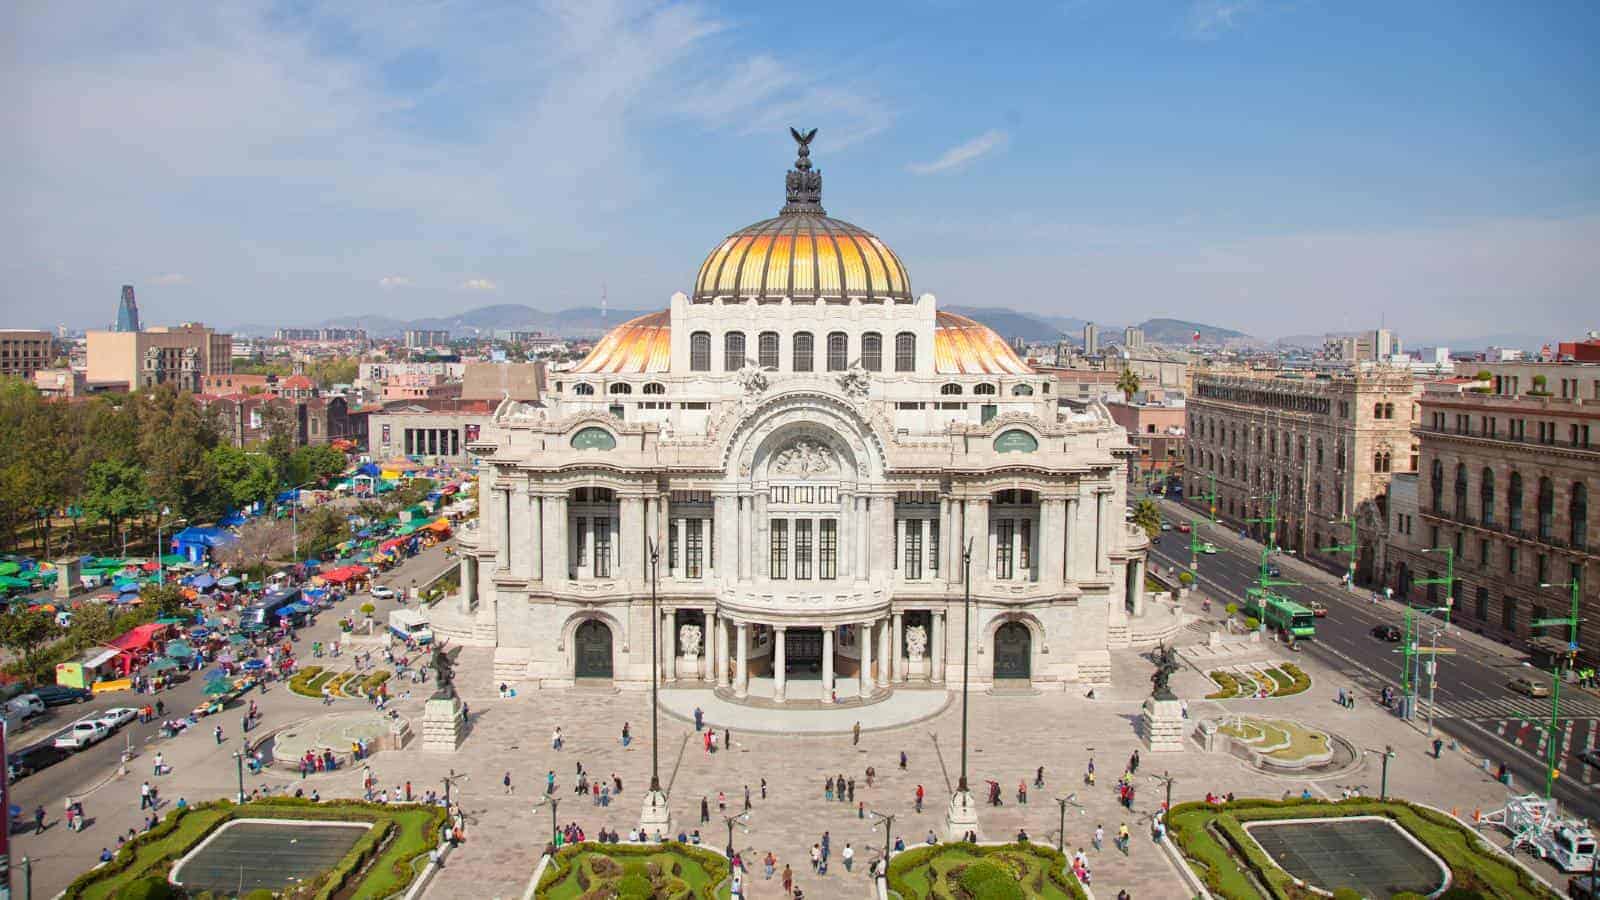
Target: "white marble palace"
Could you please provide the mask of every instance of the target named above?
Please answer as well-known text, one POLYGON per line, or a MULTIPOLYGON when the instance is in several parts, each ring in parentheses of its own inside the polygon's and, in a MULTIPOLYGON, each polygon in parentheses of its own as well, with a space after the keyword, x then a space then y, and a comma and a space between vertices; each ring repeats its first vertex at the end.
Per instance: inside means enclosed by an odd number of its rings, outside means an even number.
POLYGON ((1127 438, 1100 407, 1076 414, 1057 406, 1052 378, 1034 373, 991 329, 914 295, 905 265, 878 236, 825 214, 804 134, 779 215, 734 232, 707 254, 689 294, 674 293, 667 308, 615 327, 574 370, 556 375, 542 405, 505 401, 470 450, 481 463, 481 526, 462 532, 463 562, 459 639, 495 646, 495 678, 551 688, 604 678, 621 687, 647 687, 651 678, 652 592, 657 598, 661 676, 668 682, 712 688, 727 697, 788 704, 874 701, 902 687, 960 687, 964 596, 970 576, 972 683, 1043 687, 1108 681, 1110 648, 1125 646, 1144 611, 1145 536, 1124 521, 1127 438))

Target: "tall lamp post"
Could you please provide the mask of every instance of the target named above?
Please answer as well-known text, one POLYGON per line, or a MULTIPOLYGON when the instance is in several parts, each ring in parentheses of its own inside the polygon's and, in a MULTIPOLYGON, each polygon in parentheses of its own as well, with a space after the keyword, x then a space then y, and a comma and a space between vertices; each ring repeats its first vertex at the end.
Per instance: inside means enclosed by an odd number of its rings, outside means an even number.
POLYGON ((155 560, 157 567, 158 586, 164 584, 164 565, 161 559, 164 554, 163 528, 164 518, 170 514, 170 508, 164 504, 159 511, 157 524, 158 538, 155 550, 155 560))
POLYGON ((967 833, 976 831, 977 821, 976 807, 969 787, 967 762, 968 752, 970 673, 970 651, 971 563, 974 539, 969 537, 962 552, 964 589, 963 600, 961 762, 957 789, 950 802, 946 820, 947 831, 952 839, 964 839, 967 833))
POLYGON ((653 538, 647 542, 650 566, 651 612, 651 659, 652 663, 651 694, 651 784, 645 796, 641 818, 641 829, 648 835, 670 833, 670 818, 667 796, 661 786, 659 775, 659 720, 658 687, 662 672, 659 657, 660 644, 658 600, 659 565, 659 546, 653 538))
POLYGON ((891 850, 891 835, 893 822, 896 816, 892 814, 884 814, 875 810, 868 811, 882 823, 885 829, 884 844, 882 857, 884 866, 883 873, 886 874, 891 850))
POLYGON ((237 802, 243 804, 246 800, 243 772, 246 755, 242 750, 234 752, 232 755, 236 762, 238 777, 238 789, 237 802))
POLYGON ((1165 787, 1165 801, 1163 811, 1170 811, 1171 807, 1173 786, 1176 780, 1169 772, 1164 771, 1161 775, 1152 775, 1153 780, 1163 783, 1165 787))
POLYGON ((748 810, 735 815, 729 816, 723 816, 727 829, 727 842, 725 850, 727 858, 731 860, 735 854, 733 838, 733 829, 735 822, 739 822, 748 818, 750 814, 748 810))
POLYGON ((1387 782, 1389 763, 1396 755, 1392 745, 1386 745, 1382 751, 1372 748, 1362 748, 1368 753, 1377 753, 1382 755, 1382 770, 1380 786, 1380 801, 1387 801, 1387 782))
POLYGON ((1079 809, 1081 814, 1085 807, 1077 801, 1075 792, 1060 798, 1056 798, 1060 812, 1057 847, 1058 851, 1064 853, 1065 835, 1065 819, 1066 809, 1070 805, 1079 809))
POLYGON ((1424 548, 1420 552, 1425 554, 1432 553, 1444 553, 1446 558, 1446 575, 1441 578, 1433 578, 1417 579, 1413 581, 1413 585, 1441 585, 1445 586, 1444 619, 1447 629, 1450 623, 1450 617, 1454 602, 1455 583, 1458 579, 1454 575, 1454 547, 1440 547, 1424 548))
POLYGON ((1552 669, 1551 712, 1550 721, 1549 758, 1546 763, 1546 798, 1551 797, 1559 768, 1560 743, 1556 740, 1559 722, 1559 703, 1563 668, 1569 669, 1573 666, 1579 646, 1578 639, 1581 582, 1576 577, 1566 582, 1556 583, 1541 583, 1540 588, 1569 588, 1571 593, 1571 604, 1569 616, 1536 620, 1530 624, 1536 628, 1567 624, 1569 630, 1567 651, 1557 658, 1552 669))
POLYGON ((548 805, 551 812, 551 843, 554 844, 558 833, 557 818, 557 811, 559 803, 559 799, 553 794, 547 794, 541 799, 539 803, 535 804, 535 808, 542 806, 548 805))
POLYGON ((315 481, 309 481, 291 488, 291 521, 293 552, 293 561, 297 566, 299 562, 298 547, 297 514, 299 503, 299 493, 301 489, 316 483, 315 481))

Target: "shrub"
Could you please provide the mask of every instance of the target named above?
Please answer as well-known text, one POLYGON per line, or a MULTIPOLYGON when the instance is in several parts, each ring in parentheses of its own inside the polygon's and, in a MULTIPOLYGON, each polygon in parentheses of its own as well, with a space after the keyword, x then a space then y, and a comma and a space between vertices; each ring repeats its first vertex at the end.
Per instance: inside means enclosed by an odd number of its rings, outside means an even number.
POLYGON ((181 892, 167 881, 165 877, 158 875, 151 875, 137 880, 120 892, 119 896, 128 900, 164 900, 181 897, 181 892))
POLYGON ((1333 896, 1334 900, 1363 900, 1362 896, 1360 892, 1351 888, 1345 887, 1334 891, 1333 896))
POLYGON ((643 874, 629 874, 620 879, 617 885, 617 895, 620 900, 650 900, 654 892, 653 888, 649 880, 643 874))
POLYGON ((1239 683, 1230 673, 1219 671, 1210 672, 1211 679, 1219 686, 1219 691, 1207 695, 1207 699, 1227 699, 1236 696, 1239 691, 1239 683))
POLYGON ((1231 617, 1237 614, 1239 608, 1236 603, 1228 603, 1225 608, 1226 614, 1231 617))
POLYGON ((1247 630, 1253 631, 1258 629, 1260 624, 1259 620, 1256 617, 1250 616, 1245 617, 1245 626, 1247 630))
POLYGON ((1182 587, 1191 587, 1195 581, 1194 575, 1191 572, 1185 571, 1180 573, 1178 578, 1179 582, 1182 587))
POLYGON ((256 889, 245 895, 244 900, 274 900, 275 895, 271 890, 265 889, 256 889))
POLYGON ((376 609, 375 605, 370 602, 366 602, 359 607, 359 611, 364 615, 369 617, 373 615, 376 609))
POLYGON ((976 900, 1008 900, 1014 898, 1021 900, 1024 895, 1009 870, 995 863, 986 861, 979 861, 964 867, 958 879, 959 886, 976 900))

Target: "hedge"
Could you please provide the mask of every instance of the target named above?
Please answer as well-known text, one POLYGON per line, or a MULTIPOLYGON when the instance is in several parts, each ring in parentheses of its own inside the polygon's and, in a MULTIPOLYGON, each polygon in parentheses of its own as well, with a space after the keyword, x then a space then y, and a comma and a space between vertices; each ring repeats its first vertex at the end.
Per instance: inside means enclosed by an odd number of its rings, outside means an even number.
POLYGON ((1227 699, 1236 696, 1239 692, 1239 684, 1237 680, 1232 674, 1221 671, 1214 671, 1210 673, 1210 678, 1219 686, 1219 690, 1207 695, 1205 699, 1227 699))
MULTIPOLYGON (((680 856, 700 867, 707 874, 707 881, 697 893, 699 900, 716 900, 718 889, 730 877, 730 863, 720 854, 690 845, 669 841, 658 844, 602 844, 586 841, 565 846, 555 854, 536 888, 535 897, 542 897, 572 870, 584 892, 591 887, 577 859, 587 855, 614 862, 622 859, 623 883, 638 878, 650 885, 643 869, 650 857, 663 854, 680 856)), ((675 863, 672 874, 677 875, 682 871, 675 863)), ((618 884, 619 896, 622 889, 624 885, 618 884)), ((647 898, 652 895, 647 891, 643 896, 647 898)))
POLYGON ((79 876, 62 894, 66 898, 125 896, 132 885, 156 875, 165 880, 172 865, 228 820, 236 818, 299 818, 368 822, 374 825, 336 865, 303 888, 315 900, 327 900, 336 895, 364 900, 387 897, 404 889, 411 882, 413 862, 433 847, 448 815, 443 807, 415 805, 378 805, 355 800, 312 801, 304 798, 280 797, 263 799, 240 805, 224 799, 174 811, 154 829, 125 844, 111 861, 79 876), (376 859, 354 890, 346 892, 351 880, 376 859))
MULTIPOLYGON (((889 864, 887 875, 889 889, 906 898, 923 896, 906 880, 909 874, 932 864, 934 857, 951 853, 960 853, 976 857, 1018 855, 1032 857, 1043 875, 1059 890, 1070 897, 1086 900, 1087 895, 1074 877, 1068 873, 1068 865, 1066 856, 1050 847, 1029 842, 987 846, 958 842, 935 845, 922 845, 894 855, 889 864)), ((960 879, 962 888, 979 900, 1001 900, 1010 895, 1005 887, 990 887, 986 879, 978 891, 992 891, 996 893, 982 893, 969 889, 964 879, 960 879)), ((968 867, 963 875, 975 868, 991 864, 981 861, 968 867)))
POLYGON ((1475 833, 1448 815, 1401 801, 1381 802, 1357 798, 1342 801, 1246 799, 1219 806, 1193 802, 1176 805, 1167 816, 1169 833, 1211 891, 1227 900, 1252 900, 1261 896, 1241 865, 1253 873, 1272 900, 1289 900, 1303 895, 1291 875, 1275 864, 1246 833, 1243 823, 1288 818, 1337 818, 1374 815, 1387 816, 1422 842, 1451 869, 1452 887, 1465 888, 1499 900, 1556 900, 1557 896, 1518 866, 1494 854, 1475 833))

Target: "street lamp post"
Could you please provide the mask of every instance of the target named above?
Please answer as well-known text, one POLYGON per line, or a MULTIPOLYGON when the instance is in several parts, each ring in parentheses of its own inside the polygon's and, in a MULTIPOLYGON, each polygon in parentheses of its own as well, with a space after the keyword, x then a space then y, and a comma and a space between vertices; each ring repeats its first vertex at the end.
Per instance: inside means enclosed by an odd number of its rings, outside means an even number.
POLYGON ((1412 584, 1425 586, 1432 585, 1444 585, 1445 589, 1444 612, 1444 619, 1447 629, 1450 623, 1451 610, 1454 604, 1454 585, 1457 580, 1454 574, 1454 547, 1446 547, 1423 548, 1420 553, 1444 553, 1446 558, 1446 575, 1442 578, 1415 579, 1412 584))
POLYGON ((243 804, 246 800, 243 772, 244 772, 244 760, 247 756, 241 749, 232 754, 236 762, 238 777, 238 797, 237 802, 243 804))
POLYGON ((1060 812, 1058 835, 1058 852, 1064 853, 1065 835, 1065 815, 1066 809, 1070 805, 1083 810, 1083 806, 1077 802, 1075 793, 1070 793, 1064 797, 1056 798, 1060 812))
MULTIPOLYGON (((650 568, 651 616, 651 783, 645 796, 641 818, 641 830, 648 834, 667 834, 670 828, 670 816, 667 796, 662 788, 659 773, 659 714, 658 687, 663 674, 660 662, 659 575, 660 547, 654 538, 647 540, 650 568)), ((707 635, 711 656, 715 656, 715 635, 707 635)))
POLYGON ((1173 786, 1176 779, 1168 772, 1164 771, 1161 775, 1152 775, 1153 779, 1164 784, 1165 788, 1165 802, 1163 808, 1164 811, 1170 811, 1171 807, 1173 786))
POLYGON ((1557 739, 1559 720, 1559 703, 1563 668, 1570 669, 1574 663, 1578 648, 1578 637, 1581 582, 1576 577, 1566 582, 1556 583, 1540 583, 1541 588, 1569 588, 1571 592, 1571 605, 1569 615, 1565 617, 1538 619, 1530 624, 1535 628, 1562 625, 1568 625, 1569 637, 1567 651, 1557 657, 1551 673, 1552 679, 1549 750, 1546 766, 1546 798, 1552 797, 1554 782, 1557 776, 1560 751, 1557 739))
POLYGON ((891 839, 892 825, 896 816, 892 814, 884 814, 874 810, 870 813, 878 818, 885 828, 883 856, 884 871, 886 874, 891 848, 891 839))
POLYGON ((542 806, 548 805, 551 813, 551 841, 552 845, 555 843, 558 832, 557 817, 557 811, 559 804, 559 800, 554 794, 546 794, 539 803, 535 804, 535 808, 542 806))
POLYGON ((164 565, 161 559, 163 555, 164 544, 162 528, 165 516, 171 513, 168 506, 163 505, 159 512, 157 524, 158 538, 155 551, 158 581, 158 585, 164 585, 164 565))
POLYGON ((1380 787, 1380 801, 1387 801, 1387 783, 1389 764, 1395 755, 1392 745, 1385 745, 1384 749, 1380 751, 1374 748, 1364 748, 1367 753, 1379 753, 1382 757, 1382 765, 1380 787))
POLYGON ((968 713, 970 673, 970 612, 971 590, 971 559, 973 539, 969 538, 962 554, 964 575, 963 620, 963 656, 961 765, 957 791, 960 795, 969 793, 967 760, 968 750, 968 713))
POLYGON ((466 778, 465 774, 459 775, 451 768, 447 775, 442 778, 442 782, 444 790, 444 801, 447 808, 451 805, 451 789, 454 781, 466 778))
POLYGON ((727 828, 727 842, 725 850, 727 858, 731 860, 735 854, 733 838, 733 831, 734 823, 748 818, 749 814, 748 810, 735 815, 723 817, 727 828))
POLYGON ((291 496, 291 524, 293 551, 293 561, 297 566, 299 562, 297 527, 297 514, 299 503, 299 492, 303 488, 316 483, 314 480, 290 488, 291 496))

